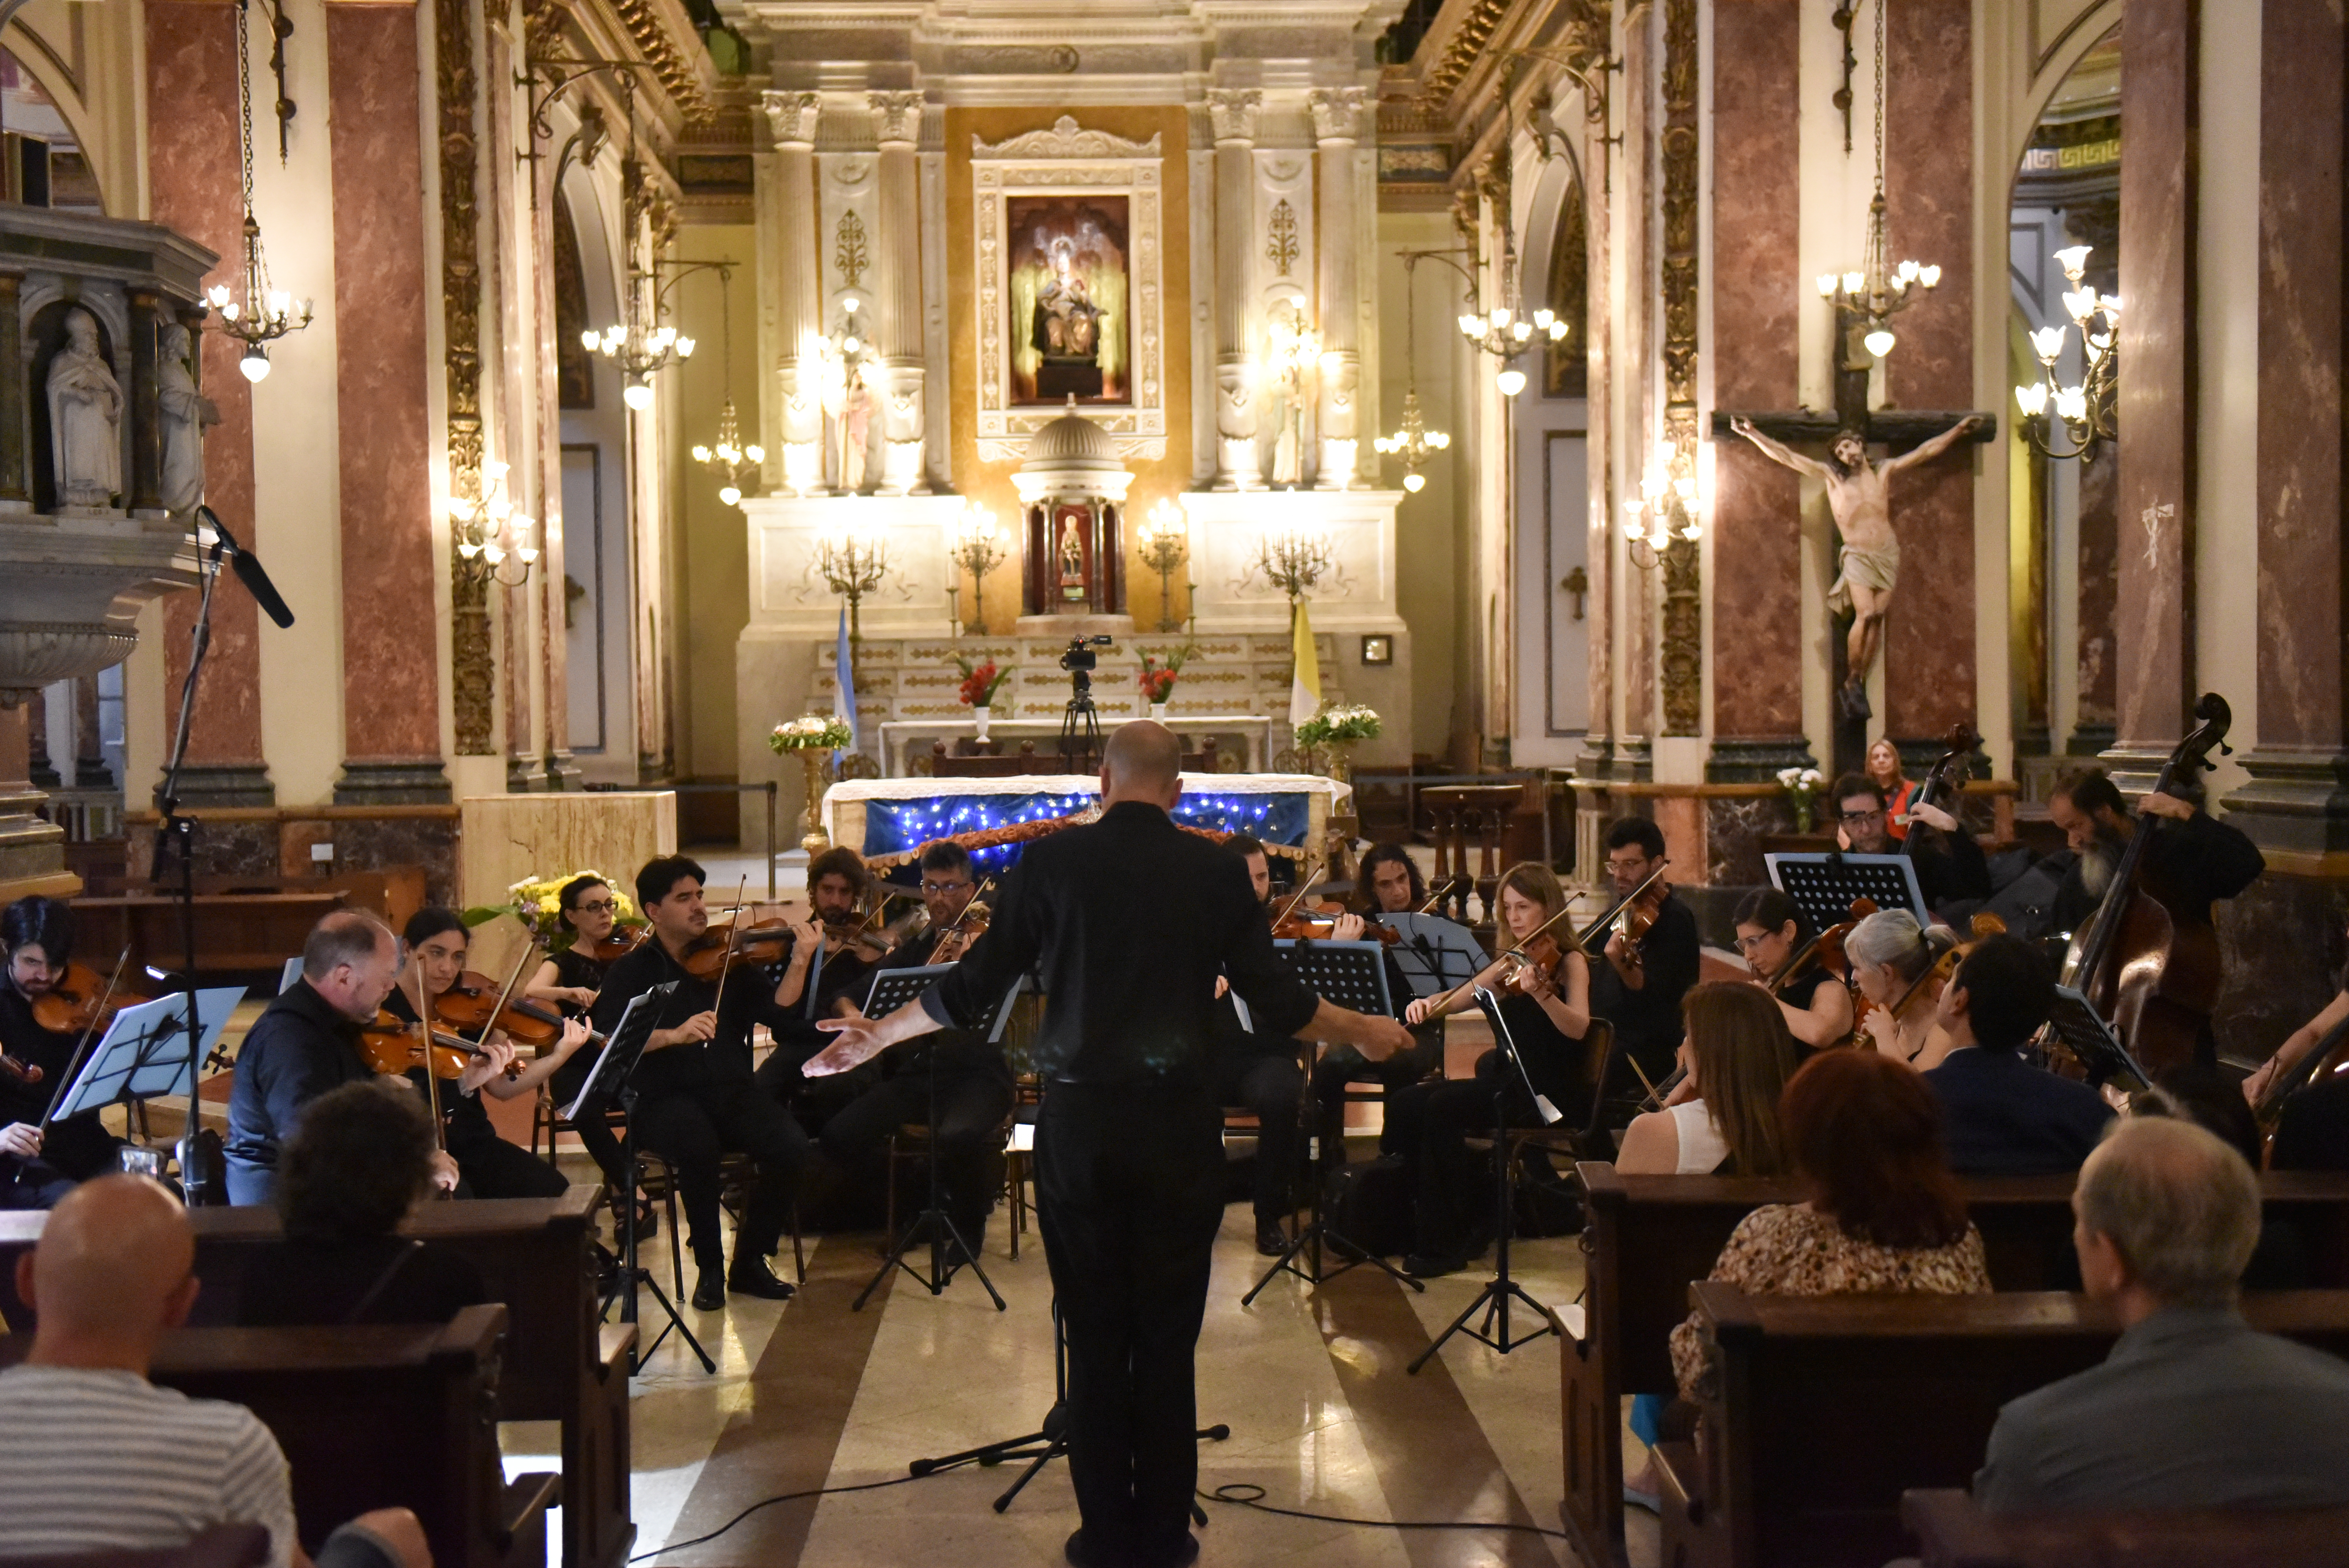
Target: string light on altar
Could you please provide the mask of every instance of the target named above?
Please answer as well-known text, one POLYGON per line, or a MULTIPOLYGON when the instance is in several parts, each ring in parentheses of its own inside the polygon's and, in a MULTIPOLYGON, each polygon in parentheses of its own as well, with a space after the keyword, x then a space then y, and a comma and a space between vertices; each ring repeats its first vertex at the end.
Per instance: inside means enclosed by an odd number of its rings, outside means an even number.
POLYGON ((1678 449, 1671 440, 1661 440, 1640 482, 1640 496, 1625 499, 1623 531, 1633 563, 1647 571, 1656 565, 1666 550, 1676 541, 1696 541, 1702 536, 1702 510, 1699 483, 1692 464, 1680 464, 1678 449))
MULTIPOLYGON (((1821 297, 1837 305, 1839 320, 1848 315, 1868 356, 1881 361, 1897 344, 1890 319, 1940 283, 1941 267, 1906 259, 1893 264, 1889 258, 1885 118, 1886 6, 1877 6, 1877 46, 1875 62, 1876 155, 1875 189, 1868 213, 1866 245, 1860 269, 1820 274, 1816 282, 1821 297)), ((1846 368, 1860 368, 1845 356, 1846 368)))
POLYGON ((859 518, 832 527, 817 537, 816 567, 829 587, 844 600, 849 615, 852 641, 861 640, 860 608, 862 600, 880 586, 890 570, 890 556, 886 540, 859 518))
POLYGON ((2101 294, 2082 279, 2092 247, 2078 244, 2054 253, 2071 286, 2061 297, 2072 328, 2048 325, 2030 334, 2033 349, 2046 377, 2027 387, 2017 384, 2015 393, 2026 439, 2044 455, 2058 460, 2078 458, 2093 462, 2098 445, 2116 438, 2116 339, 2122 302, 2117 296, 2101 294), (2078 335, 2080 362, 2086 372, 2079 381, 2067 386, 2059 381, 2055 366, 2070 349, 2075 333, 2078 335), (2064 428, 2060 438, 2049 418, 2051 405, 2054 421, 2064 428))
POLYGON ((1009 559, 1008 541, 988 509, 969 502, 953 524, 949 546, 949 573, 950 617, 956 636, 962 634, 958 602, 961 573, 968 572, 973 579, 974 614, 970 628, 985 636, 983 580, 993 568, 1009 559))
POLYGON ((1143 565, 1158 573, 1161 583, 1161 615, 1158 631, 1174 631, 1180 624, 1172 613, 1171 576, 1188 561, 1187 515, 1178 507, 1164 500, 1155 504, 1138 530, 1138 555, 1143 565))
POLYGON ((541 553, 534 541, 535 520, 516 510, 507 488, 508 464, 495 460, 483 462, 481 471, 489 491, 480 502, 454 494, 444 503, 462 570, 471 575, 494 581, 506 587, 520 587, 526 582, 541 553), (508 576, 506 569, 510 562, 519 566, 519 575, 508 576))
POLYGON ((243 202, 241 295, 223 284, 211 286, 204 296, 218 317, 215 329, 244 345, 238 366, 248 381, 258 385, 271 371, 265 345, 307 326, 313 318, 313 303, 272 286, 254 204, 252 107, 246 5, 239 4, 236 14, 241 112, 241 170, 243 202))

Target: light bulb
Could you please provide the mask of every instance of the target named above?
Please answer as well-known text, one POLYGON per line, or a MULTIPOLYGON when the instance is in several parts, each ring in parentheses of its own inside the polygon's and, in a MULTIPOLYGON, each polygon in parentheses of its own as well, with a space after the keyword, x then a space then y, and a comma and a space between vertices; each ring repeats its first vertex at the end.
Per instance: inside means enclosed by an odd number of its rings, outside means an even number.
POLYGON ((859 301, 853 296, 844 300, 843 304, 847 314, 854 316, 859 308, 859 301))
POLYGON ((1682 476, 1672 480, 1672 487, 1675 494, 1684 506, 1693 503, 1697 490, 1696 480, 1692 476, 1682 476))
POLYGON ((1424 437, 1425 441, 1432 449, 1440 450, 1448 449, 1450 438, 1448 433, 1437 432, 1427 432, 1424 437))
POLYGON ((1456 318, 1459 328, 1464 335, 1473 337, 1480 335, 1475 324, 1475 318, 1472 315, 1464 314, 1456 318))
POLYGON ((1928 264, 1920 269, 1920 281, 1925 288, 1930 289, 1936 287, 1940 278, 1942 268, 1937 264, 1928 264))
POLYGON ((2075 386, 2057 390, 2054 398, 2056 414, 2068 424, 2084 423, 2086 418, 2086 402, 2085 387, 2075 386))
POLYGON ((720 488, 719 495, 722 503, 730 506, 738 504, 741 498, 741 491, 735 486, 729 484, 720 488))
POLYGON ((850 335, 843 340, 843 353, 850 356, 857 355, 861 350, 861 342, 855 335, 850 335))
POLYGON ((467 498, 451 494, 445 502, 445 511, 453 521, 462 522, 471 519, 475 510, 475 503, 467 498))
POLYGON ((1534 323, 1537 328, 1547 331, 1556 318, 1554 312, 1546 307, 1536 311, 1534 317, 1534 323))
POLYGON ((504 461, 491 459, 483 462, 481 466, 484 476, 493 480, 502 479, 510 470, 510 465, 504 461))
POLYGON ((527 566, 535 564, 540 555, 539 550, 533 546, 525 545, 518 547, 516 553, 521 561, 527 566))
POLYGON ((1702 526, 1698 521, 1692 520, 1684 524, 1681 531, 1682 537, 1692 542, 1697 542, 1702 536, 1702 526))
POLYGON ((231 292, 225 285, 214 284, 206 291, 206 296, 211 304, 217 309, 227 305, 231 298, 231 292))
POLYGON ((240 318, 241 311, 239 304, 231 301, 221 307, 221 313, 224 321, 233 323, 240 318))
POLYGON ((764 452, 761 447, 754 445, 746 449, 744 455, 751 464, 760 464, 764 462, 764 452))
POLYGON ((2092 247, 2085 245, 2075 245, 2055 251, 2053 254, 2067 278, 2075 283, 2081 278, 2086 259, 2092 253, 2092 247))
POLYGON ((1524 372, 1512 367, 1501 371, 1496 377, 1496 386, 1505 397, 1514 397, 1523 390, 1527 379, 1524 372))
POLYGON ((710 462, 713 455, 711 450, 708 446, 697 445, 690 449, 694 460, 702 463, 710 462))
POLYGON ((2030 335, 2034 350, 2043 365, 2052 366, 2062 352, 2065 342, 2065 334, 2061 327, 2050 325, 2033 330, 2030 335))
POLYGON ((2076 291, 2067 291, 2062 296, 2063 305, 2075 323, 2084 323, 2097 308, 2095 290, 2084 288, 2076 291))
POLYGON ((1629 542, 1640 542, 1644 537, 1644 531, 1639 521, 1631 521, 1625 523, 1623 529, 1624 537, 1629 542))
POLYGON ((250 383, 258 384, 269 375, 271 366, 264 351, 259 345, 250 345, 239 363, 239 369, 250 383))
POLYGON ((1857 297, 1862 293, 1866 282, 1863 273, 1853 271, 1843 274, 1843 289, 1846 294, 1857 297))
POLYGON ((1920 265, 1914 260, 1902 260, 1896 271, 1896 275, 1900 282, 1904 284, 1916 281, 1920 273, 1920 265))
POLYGON ((696 340, 689 336, 678 336, 674 339, 675 350, 680 357, 689 358, 695 351, 696 340))
POLYGON ((1510 330, 1516 340, 1522 343, 1529 338, 1533 330, 1532 325, 1523 320, 1519 320, 1512 324, 1510 330))
POLYGON ((1400 449, 1400 438, 1382 436, 1374 438, 1374 450, 1381 454, 1391 454, 1400 449))
POLYGON ((1490 320, 1494 325, 1506 328, 1512 320, 1512 314, 1509 308, 1506 306, 1494 307, 1490 314, 1490 320))
POLYGON ((1879 326, 1866 335, 1863 341, 1866 348, 1875 357, 1883 358, 1896 344, 1895 336, 1889 329, 1879 326))
POLYGON ((477 557, 481 552, 480 545, 469 540, 460 541, 457 547, 461 557, 469 561, 477 557))
POLYGON ((1568 330, 1567 323, 1561 319, 1554 319, 1549 323, 1547 330, 1552 342, 1562 341, 1566 336, 1568 330))
POLYGON ((1404 488, 1408 492, 1416 493, 1423 489, 1426 481, 1423 476, 1416 472, 1410 472, 1405 475, 1402 481, 1404 488))
POLYGON ((1833 299, 1837 292, 1838 281, 1835 273, 1820 273, 1816 280, 1818 292, 1823 299, 1833 299))
POLYGON ((1677 448, 1671 439, 1658 439, 1653 449, 1653 460, 1656 465, 1668 469, 1677 456, 1677 448))
POLYGON ((2020 411, 2027 418, 2035 418, 2045 414, 2048 399, 2048 391, 2045 384, 2040 381, 2027 387, 2020 386, 2015 387, 2015 396, 2020 411))
POLYGON ((289 313, 291 305, 291 295, 283 290, 269 290, 266 295, 267 309, 274 315, 282 317, 289 313))
POLYGON ((623 392, 624 401, 629 408, 638 411, 642 411, 650 407, 655 400, 652 387, 647 383, 636 381, 629 384, 623 392))
POLYGON ((2109 317, 2116 317, 2122 309, 2122 302, 2119 296, 2109 294, 2100 295, 2099 308, 2109 317))
POLYGON ((506 552, 503 548, 492 542, 482 546, 482 553, 492 567, 502 564, 506 552))

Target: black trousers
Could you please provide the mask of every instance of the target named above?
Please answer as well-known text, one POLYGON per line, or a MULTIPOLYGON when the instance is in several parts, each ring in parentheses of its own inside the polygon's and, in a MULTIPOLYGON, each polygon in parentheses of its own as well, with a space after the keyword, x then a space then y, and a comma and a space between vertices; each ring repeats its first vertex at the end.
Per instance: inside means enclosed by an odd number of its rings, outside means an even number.
POLYGON ((1085 1534, 1108 1562, 1167 1553, 1185 1538, 1197 1473, 1195 1357, 1221 1210, 1222 1154, 1217 1099, 1197 1087, 1155 1080, 1117 1085, 1052 1083, 1040 1107, 1036 1155, 1039 1220, 1067 1341, 1069 1461, 1085 1534))
POLYGON ((723 1266, 724 1257, 719 1217, 720 1159, 729 1150, 750 1154, 759 1172, 740 1225, 734 1256, 740 1263, 761 1259, 774 1252, 788 1224, 794 1188, 812 1156, 807 1135, 781 1108, 744 1081, 721 1081, 646 1095, 636 1103, 634 1132, 643 1148, 659 1156, 673 1167, 685 1207, 690 1246, 698 1265, 705 1270, 723 1266))
MULTIPOLYGON (((625 1180, 620 1142, 607 1118, 614 1108, 610 1096, 599 1095, 582 1105, 573 1126, 585 1150, 592 1156, 614 1192, 619 1191, 625 1180)), ((585 1084, 595 1053, 583 1048, 560 1067, 547 1083, 557 1109, 573 1103, 585 1084)))
POLYGON ((1324 1167, 1345 1164, 1344 1130, 1345 1091, 1350 1082, 1376 1082, 1385 1089, 1385 1102, 1390 1117, 1398 1093, 1410 1088, 1441 1065, 1443 1047, 1441 1023, 1431 1028, 1413 1029, 1413 1044, 1409 1049, 1378 1062, 1368 1061, 1351 1046, 1335 1046, 1325 1052, 1315 1067, 1311 1085, 1318 1110, 1321 1162, 1324 1167))
POLYGON ((1282 1221, 1292 1212, 1300 1140, 1299 1109, 1303 1088, 1296 1054, 1230 1049, 1222 1055, 1216 1088, 1219 1105, 1243 1105, 1258 1118, 1258 1127, 1252 1193, 1254 1215, 1259 1222, 1282 1221))
POLYGON ((450 1150, 471 1196, 486 1199, 560 1197, 568 1188, 567 1179, 553 1165, 502 1138, 492 1137, 452 1143, 450 1150))
MULTIPOLYGON (((957 1233, 971 1249, 980 1248, 996 1194, 991 1159, 1002 1149, 1001 1129, 1013 1106, 1012 1082, 1001 1074, 949 1071, 936 1075, 935 1092, 937 1122, 933 1130, 944 1206, 957 1233)), ((931 1076, 923 1072, 905 1072, 873 1086, 829 1119, 820 1134, 819 1146, 834 1162, 846 1166, 872 1156, 899 1127, 908 1123, 929 1125, 932 1105, 931 1076)))
MULTIPOLYGON (((1415 1248, 1420 1253, 1439 1257, 1467 1256, 1493 1222, 1489 1167, 1480 1168, 1465 1140, 1494 1131, 1495 1080, 1501 1091, 1506 1126, 1538 1126, 1540 1120, 1522 1079, 1497 1050, 1478 1057, 1474 1078, 1414 1085, 1389 1097, 1381 1151, 1402 1156, 1413 1177, 1415 1248)), ((1536 1080, 1565 1116, 1567 1126, 1578 1126, 1588 1114, 1588 1100, 1563 1082, 1536 1080)))

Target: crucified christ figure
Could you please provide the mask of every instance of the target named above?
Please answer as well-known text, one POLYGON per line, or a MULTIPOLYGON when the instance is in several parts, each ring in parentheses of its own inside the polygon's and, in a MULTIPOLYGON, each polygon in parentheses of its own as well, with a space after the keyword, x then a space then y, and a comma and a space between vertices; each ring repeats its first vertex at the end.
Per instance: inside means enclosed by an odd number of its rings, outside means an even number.
POLYGON ((1863 434, 1848 428, 1837 433, 1826 462, 1798 454, 1742 417, 1732 420, 1732 428, 1783 467, 1824 480, 1831 513, 1842 539, 1837 576, 1827 595, 1831 613, 1854 614, 1847 646, 1847 678, 1838 700, 1846 717, 1868 717, 1864 684, 1882 645, 1885 620, 1898 578, 1900 551, 1889 512, 1889 482, 1896 472, 1932 460, 1984 423, 1980 416, 1971 416, 1906 453, 1874 466, 1868 461, 1863 434))

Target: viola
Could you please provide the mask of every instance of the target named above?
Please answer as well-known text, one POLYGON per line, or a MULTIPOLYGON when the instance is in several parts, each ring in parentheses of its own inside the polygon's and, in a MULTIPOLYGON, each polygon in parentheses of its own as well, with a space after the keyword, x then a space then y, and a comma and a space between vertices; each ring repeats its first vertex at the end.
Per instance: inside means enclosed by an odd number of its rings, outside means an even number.
POLYGON ((107 978, 80 963, 71 963, 59 982, 32 1002, 33 1017, 39 1026, 53 1033, 82 1034, 104 1029, 120 1009, 153 999, 119 985, 110 988, 107 978))

